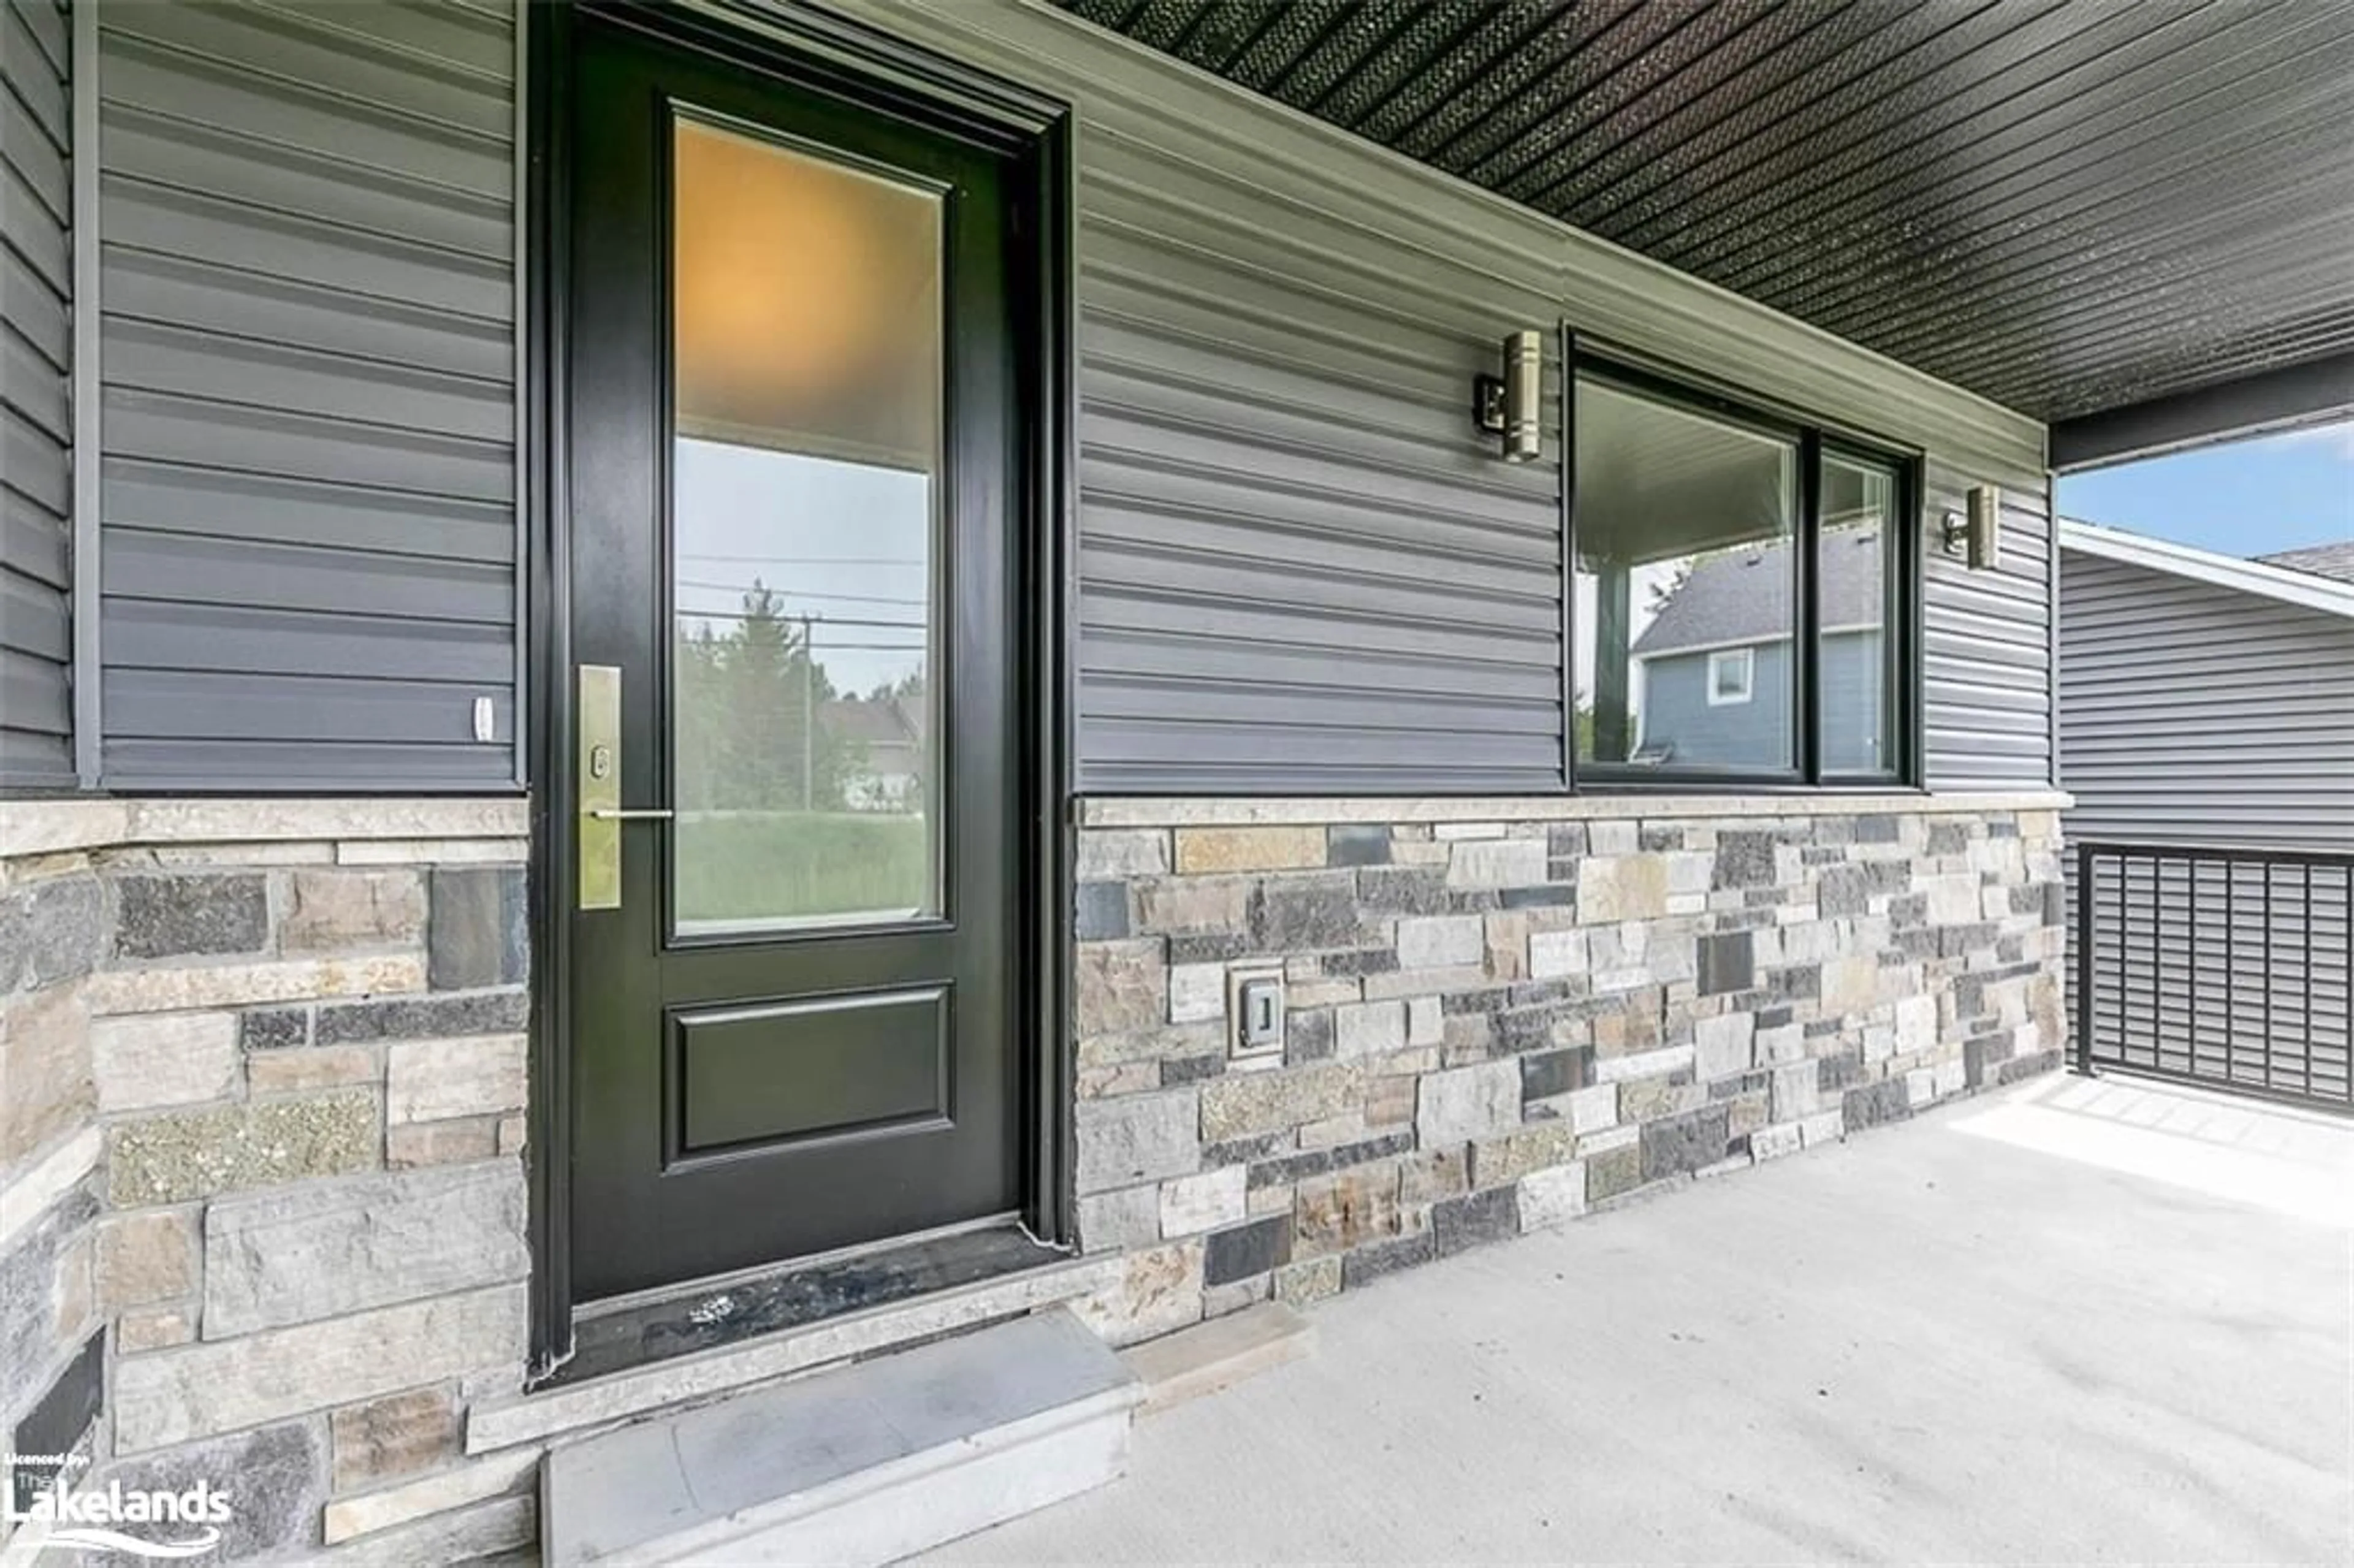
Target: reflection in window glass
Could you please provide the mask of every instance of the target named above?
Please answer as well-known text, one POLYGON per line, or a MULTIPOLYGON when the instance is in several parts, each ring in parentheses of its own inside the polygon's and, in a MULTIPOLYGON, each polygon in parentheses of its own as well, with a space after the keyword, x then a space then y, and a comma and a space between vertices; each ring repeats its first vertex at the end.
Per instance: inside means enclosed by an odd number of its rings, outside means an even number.
POLYGON ((1821 762, 1825 773, 1878 773, 1894 768, 1893 646, 1887 631, 1893 596, 1892 538, 1897 487, 1896 474, 1883 466, 1826 452, 1822 464, 1821 524, 1817 556, 1820 626, 1821 762))
POLYGON ((685 932, 908 917, 939 911, 937 532, 934 519, 941 397, 940 204, 937 196, 684 119, 675 124, 672 704, 676 923, 685 932))
POLYGON ((1792 651, 1798 450, 1794 441, 1581 377, 1575 390, 1576 727, 1579 761, 1689 770, 1780 771, 1795 768, 1792 651))
POLYGON ((1749 647, 1720 651, 1711 654, 1709 694, 1712 704, 1748 703, 1754 695, 1755 651, 1749 647))

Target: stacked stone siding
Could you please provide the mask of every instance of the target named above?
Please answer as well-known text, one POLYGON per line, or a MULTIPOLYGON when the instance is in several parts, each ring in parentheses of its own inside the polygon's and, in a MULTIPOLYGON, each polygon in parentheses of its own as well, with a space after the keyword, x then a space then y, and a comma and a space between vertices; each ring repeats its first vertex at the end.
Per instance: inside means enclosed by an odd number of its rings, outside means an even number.
POLYGON ((521 802, 160 802, 18 805, 8 839, 38 849, 40 821, 69 847, 10 856, 0 912, 9 962, 5 1164, 11 1177, 5 1304, 10 1372, 34 1367, 30 1398, 91 1335, 104 1335, 104 1408, 84 1440, 101 1483, 182 1489, 202 1478, 234 1494, 224 1552, 432 1562, 532 1542, 534 1451, 467 1460, 461 1437, 467 1402, 520 1387, 526 1336, 525 816, 521 802), (39 1201, 41 1214, 19 1225, 16 1206, 39 1201))
POLYGON ((1439 810, 1352 803, 1096 802, 1080 838, 1076 985, 1079 1224, 1085 1246, 1131 1249, 1123 1318, 1102 1325, 1118 1339, 1144 1338, 1270 1295, 1299 1303, 1656 1186, 1740 1169, 2056 1065, 2063 1040, 2062 868, 2053 811, 1918 799, 1848 808, 1818 800, 1777 812, 1597 814, 1598 802, 1516 802, 1495 821, 1439 810), (1235 1054, 1225 1018, 1231 966, 1274 960, 1287 978, 1286 1036, 1279 1054, 1235 1054))
MULTIPOLYGON (((0 1453, 90 1456, 98 1440, 90 1416, 103 1355, 102 1317, 98 1298, 100 1218, 103 1208, 100 1132, 86 992, 105 955, 102 889, 87 856, 30 838, 19 853, 0 856, 0 1453)), ((10 1539, 10 1525, 0 1520, 0 1543, 10 1539)))
MULTIPOLYGON (((1629 1195, 1787 1153, 2054 1064, 2062 1041, 2062 902, 2056 817, 2033 800, 1891 798, 1870 801, 1490 802, 1087 801, 1080 840, 1076 961, 1077 1222, 1087 1250, 1120 1255, 1076 1308, 1115 1340, 1142 1340, 1271 1295, 1299 1303, 1629 1195), (1226 1022, 1237 969, 1283 974, 1288 1002, 1278 1045, 1237 1055, 1226 1022)), ((525 812, 521 802, 153 802, 0 807, 0 1352, 6 1356, 7 1437, 40 1430, 129 1489, 234 1484, 226 1556, 435 1563, 529 1546, 546 1421, 514 1423, 526 1346, 525 812), (103 1384, 94 1420, 76 1390, 103 1384)), ((13 1563, 38 1545, 32 1527, 0 1551, 13 1563)))

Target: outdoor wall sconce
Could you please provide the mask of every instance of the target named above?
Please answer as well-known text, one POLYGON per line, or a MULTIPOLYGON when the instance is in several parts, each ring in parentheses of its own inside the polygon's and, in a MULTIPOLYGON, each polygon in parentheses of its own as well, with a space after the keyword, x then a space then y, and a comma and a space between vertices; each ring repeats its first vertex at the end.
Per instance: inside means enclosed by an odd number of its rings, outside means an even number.
POLYGON ((1947 555, 1966 555, 1968 570, 1993 570, 2000 567, 1999 490, 1992 486, 1976 486, 1967 493, 1967 515, 1949 510, 1944 515, 1942 539, 1947 555))
POLYGON ((1473 412, 1477 428, 1501 440, 1501 457, 1509 462, 1526 462, 1541 455, 1543 413, 1542 334, 1532 329, 1510 333, 1501 342, 1501 376, 1477 376, 1474 382, 1473 412))

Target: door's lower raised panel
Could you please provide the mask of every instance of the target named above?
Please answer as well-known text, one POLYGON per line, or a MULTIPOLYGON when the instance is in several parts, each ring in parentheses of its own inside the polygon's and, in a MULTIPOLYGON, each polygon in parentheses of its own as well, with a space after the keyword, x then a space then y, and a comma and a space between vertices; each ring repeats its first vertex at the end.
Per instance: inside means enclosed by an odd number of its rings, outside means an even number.
POLYGON ((946 985, 673 1012, 668 1029, 673 1111, 667 1166, 820 1140, 944 1128, 952 1124, 951 995, 946 985))

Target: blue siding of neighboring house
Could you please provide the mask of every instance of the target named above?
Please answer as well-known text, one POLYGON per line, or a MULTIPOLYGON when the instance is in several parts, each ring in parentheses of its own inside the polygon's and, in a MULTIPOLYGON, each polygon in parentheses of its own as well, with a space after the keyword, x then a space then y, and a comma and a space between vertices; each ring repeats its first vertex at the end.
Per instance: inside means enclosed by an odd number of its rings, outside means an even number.
MULTIPOLYGON (((1783 738, 1790 733, 1787 642, 1756 644, 1751 701, 1711 706, 1707 700, 1709 650, 1659 656, 1646 661, 1642 739, 1647 747, 1673 745, 1672 764, 1686 767, 1755 767, 1774 765, 1783 738)), ((1877 631, 1835 633, 1825 639, 1822 677, 1825 711, 1823 767, 1827 772, 1862 772, 1884 766, 1873 753, 1869 733, 1841 716, 1880 711, 1883 661, 1877 631)))

